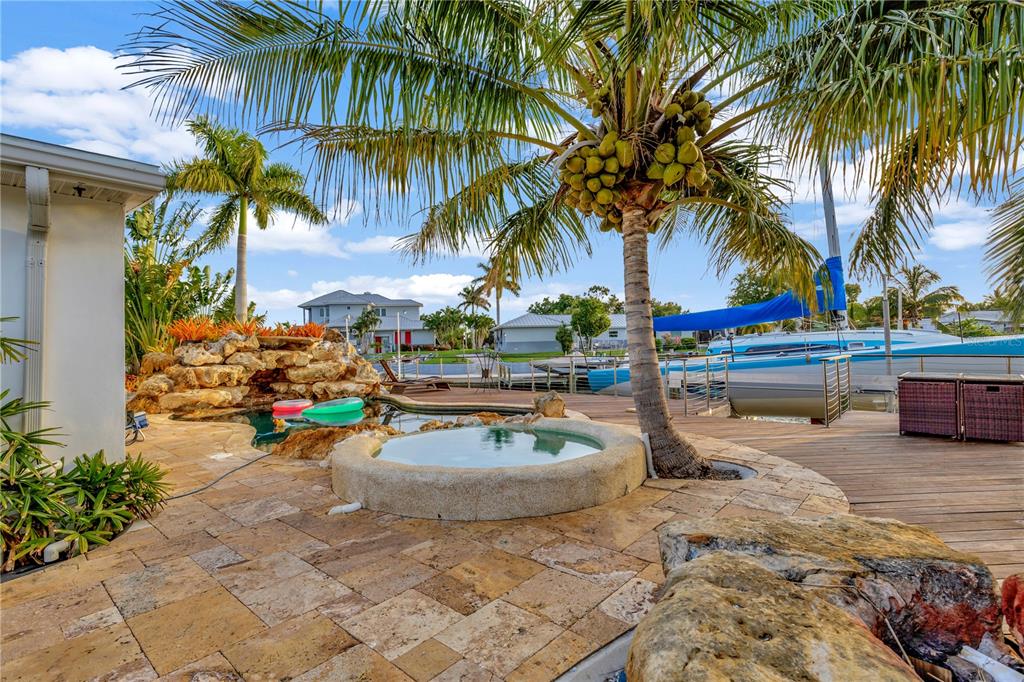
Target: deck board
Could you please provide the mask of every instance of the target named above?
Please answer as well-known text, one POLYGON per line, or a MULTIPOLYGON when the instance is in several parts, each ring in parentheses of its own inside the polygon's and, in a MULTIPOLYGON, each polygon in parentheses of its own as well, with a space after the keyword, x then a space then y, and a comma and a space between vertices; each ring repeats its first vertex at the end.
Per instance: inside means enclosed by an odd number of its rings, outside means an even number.
MULTIPOLYGON (((830 427, 788 422, 683 415, 681 400, 672 400, 669 405, 679 429, 740 443, 796 462, 827 476, 844 490, 855 513, 896 519, 929 527, 956 549, 977 555, 988 563, 998 579, 1024 568, 1024 445, 954 441, 940 438, 900 436, 896 415, 866 412, 851 412, 830 427)), ((599 420, 635 426, 637 422, 630 398, 589 395, 564 395, 568 407, 599 420)), ((472 400, 529 404, 534 396, 528 392, 461 389, 424 395, 421 399, 436 402, 472 400)))

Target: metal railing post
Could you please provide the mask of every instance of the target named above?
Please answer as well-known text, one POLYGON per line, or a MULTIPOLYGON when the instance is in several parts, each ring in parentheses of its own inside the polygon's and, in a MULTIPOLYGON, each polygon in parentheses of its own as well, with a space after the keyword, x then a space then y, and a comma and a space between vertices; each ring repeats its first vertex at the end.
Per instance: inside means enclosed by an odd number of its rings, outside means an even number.
POLYGON ((547 374, 547 391, 549 391, 550 393, 551 387, 551 368, 550 363, 546 366, 547 374))
POLYGON ((706 355, 705 364, 705 381, 706 403, 706 408, 709 415, 711 411, 710 373, 710 360, 706 355))
POLYGON ((531 393, 536 391, 535 384, 535 374, 534 361, 530 359, 529 363, 530 367, 531 393))
POLYGON ((683 381, 682 385, 683 389, 683 407, 684 415, 688 415, 688 409, 687 405, 688 395, 688 388, 687 365, 687 360, 684 356, 683 361, 683 381))
POLYGON ((823 377, 823 388, 824 410, 824 416, 825 426, 828 427, 830 422, 829 418, 830 414, 829 405, 828 377, 827 368, 827 361, 822 361, 823 377))
POLYGON ((670 399, 669 374, 669 361, 667 357, 664 359, 665 375, 664 383, 666 400, 670 399))
POLYGON ((618 397, 618 383, 617 379, 618 361, 617 357, 613 357, 613 393, 615 397, 618 397))
POLYGON ((729 393, 730 389, 729 382, 729 356, 725 356, 724 359, 725 386, 725 399, 728 403, 729 399, 729 393))
POLYGON ((569 393, 574 395, 575 391, 575 368, 574 359, 570 356, 570 362, 569 366, 570 370, 569 381, 569 393))

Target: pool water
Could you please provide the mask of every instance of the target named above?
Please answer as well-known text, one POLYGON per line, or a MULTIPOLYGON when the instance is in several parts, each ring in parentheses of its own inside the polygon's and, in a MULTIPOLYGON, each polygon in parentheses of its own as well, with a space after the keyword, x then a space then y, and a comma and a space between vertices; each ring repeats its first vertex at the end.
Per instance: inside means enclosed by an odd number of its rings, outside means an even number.
MULTIPOLYGON (((290 433, 310 428, 318 428, 324 425, 297 420, 288 420, 274 419, 270 411, 264 412, 250 412, 243 415, 257 432, 251 444, 258 449, 269 452, 274 445, 284 440, 290 433)), ((368 416, 336 425, 341 426, 354 424, 367 420, 389 425, 405 433, 417 432, 422 424, 432 420, 438 420, 444 422, 455 421, 459 415, 444 415, 407 412, 388 407, 379 416, 368 416)))
POLYGON ((378 455, 378 459, 407 464, 481 468, 550 464, 589 455, 600 451, 602 447, 599 442, 578 435, 538 429, 533 431, 517 431, 502 427, 468 427, 427 432, 413 436, 394 438, 386 441, 378 455))

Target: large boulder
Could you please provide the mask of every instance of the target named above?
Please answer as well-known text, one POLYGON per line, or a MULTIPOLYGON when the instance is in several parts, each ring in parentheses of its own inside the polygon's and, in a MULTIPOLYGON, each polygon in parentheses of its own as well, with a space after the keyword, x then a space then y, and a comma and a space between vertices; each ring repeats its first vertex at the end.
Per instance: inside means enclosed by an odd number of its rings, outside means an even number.
POLYGON ((328 400, 343 397, 349 397, 353 396, 362 397, 366 397, 375 393, 377 386, 349 381, 324 381, 311 384, 311 388, 313 395, 322 400, 328 400))
POLYGON ((181 391, 200 388, 199 382, 194 369, 196 368, 182 365, 172 365, 164 369, 165 375, 173 381, 176 391, 181 391))
POLYGON ((238 352, 249 351, 254 351, 260 349, 260 343, 256 336, 251 336, 247 337, 236 332, 230 332, 216 342, 215 346, 220 353, 226 358, 238 352))
POLYGON ((565 417, 565 401, 554 391, 550 391, 534 398, 534 413, 540 414, 544 417, 555 418, 561 418, 565 417))
POLYGON ((140 366, 140 376, 148 376, 160 372, 165 368, 176 363, 177 359, 173 354, 161 352, 153 352, 143 355, 140 366))
POLYGON ((1000 626, 1000 607, 991 573, 980 559, 948 548, 932 531, 893 520, 840 515, 814 519, 770 519, 736 518, 679 521, 666 524, 659 533, 665 574, 686 570, 686 563, 702 556, 723 551, 743 555, 769 571, 818 595, 859 620, 876 636, 894 648, 903 647, 910 655, 939 664, 966 644, 977 648, 983 640, 997 637, 1000 626), (892 640, 891 627, 899 643, 892 640))
POLYGON ((264 364, 266 369, 280 369, 292 367, 303 367, 309 365, 310 361, 310 355, 306 352, 294 350, 265 350, 260 353, 260 358, 264 364))
POLYGON ((260 347, 268 349, 306 350, 319 343, 320 339, 309 337, 271 336, 260 336, 258 340, 260 347))
POLYGON ((209 365, 207 366, 197 367, 192 370, 200 387, 207 388, 226 386, 237 386, 249 377, 249 371, 238 365, 209 365))
POLYGON ((136 389, 135 394, 141 397, 157 397, 166 393, 173 391, 175 387, 174 380, 163 374, 153 374, 140 383, 136 389))
POLYGON ((261 359, 259 353, 244 351, 238 351, 231 355, 226 360, 224 364, 243 367, 251 371, 257 371, 266 369, 266 365, 261 359))
POLYGON ((749 557, 729 552, 716 552, 680 566, 668 578, 664 595, 639 624, 630 647, 626 671, 629 682, 682 682, 690 680, 787 682, 793 680, 832 682, 919 682, 919 676, 893 652, 846 612, 749 557))
POLYGON ((297 397, 308 398, 312 393, 312 387, 308 384, 298 384, 287 382, 275 382, 270 384, 270 390, 282 397, 292 398, 297 397))
POLYGON ((290 368, 286 372, 289 381, 296 383, 306 383, 327 382, 334 381, 342 375, 346 367, 338 361, 321 361, 319 362, 312 362, 303 367, 290 368))
POLYGON ((198 366, 223 363, 224 358, 217 348, 209 348, 205 344, 193 343, 189 343, 178 346, 174 351, 174 356, 182 365, 191 366, 198 366))
POLYGON ((180 413, 185 413, 214 408, 232 407, 240 403, 250 389, 246 386, 196 389, 165 394, 159 397, 159 406, 162 411, 180 413))
POLYGON ((1024 651, 1024 573, 1017 573, 1004 579, 1002 587, 1002 611, 1008 631, 1020 648, 1024 651))
POLYGON ((322 460, 328 456, 336 443, 358 433, 372 432, 384 437, 399 435, 399 431, 393 427, 372 422, 366 422, 344 427, 324 427, 312 429, 306 429, 291 433, 285 440, 275 446, 273 451, 275 455, 293 459, 314 460, 322 460))

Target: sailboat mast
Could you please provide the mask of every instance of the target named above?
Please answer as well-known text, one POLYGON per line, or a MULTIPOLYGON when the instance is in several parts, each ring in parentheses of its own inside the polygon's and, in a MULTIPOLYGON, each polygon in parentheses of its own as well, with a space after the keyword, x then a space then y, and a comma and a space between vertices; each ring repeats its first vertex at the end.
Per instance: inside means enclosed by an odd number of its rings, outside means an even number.
MULTIPOLYGON (((835 212, 835 206, 830 175, 830 169, 827 157, 823 153, 819 158, 819 171, 822 193, 822 201, 825 223, 829 257, 841 257, 841 250, 835 212)), ((833 311, 838 329, 845 330, 849 328, 847 309, 833 311)))

